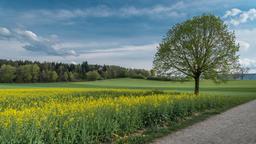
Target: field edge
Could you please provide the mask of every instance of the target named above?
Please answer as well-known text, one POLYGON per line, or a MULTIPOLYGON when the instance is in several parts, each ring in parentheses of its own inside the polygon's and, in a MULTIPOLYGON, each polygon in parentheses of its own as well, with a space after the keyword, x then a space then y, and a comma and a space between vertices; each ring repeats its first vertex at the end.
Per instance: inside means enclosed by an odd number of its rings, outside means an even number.
POLYGON ((182 119, 176 122, 172 122, 168 124, 172 126, 164 127, 158 127, 146 129, 139 135, 134 135, 119 139, 113 143, 117 144, 124 144, 122 143, 129 144, 134 144, 134 143, 138 144, 142 144, 151 143, 155 140, 162 137, 169 135, 180 130, 184 129, 197 123, 203 122, 204 121, 210 118, 210 117, 218 115, 238 106, 248 103, 256 99, 256 98, 255 98, 248 101, 222 108, 214 109, 210 110, 206 110, 205 112, 193 114, 193 115, 184 119, 182 119))

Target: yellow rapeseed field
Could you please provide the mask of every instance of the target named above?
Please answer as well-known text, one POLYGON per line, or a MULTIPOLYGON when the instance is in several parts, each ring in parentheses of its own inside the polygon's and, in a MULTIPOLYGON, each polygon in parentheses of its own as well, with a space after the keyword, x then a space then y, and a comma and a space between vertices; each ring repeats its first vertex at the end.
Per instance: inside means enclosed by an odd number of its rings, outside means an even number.
POLYGON ((193 114, 207 110, 225 107, 237 104, 251 100, 254 97, 244 96, 208 96, 206 95, 196 96, 192 94, 182 94, 168 93, 156 91, 121 89, 87 89, 43 88, 41 89, 6 89, 0 91, 0 139, 1 143, 74 143, 102 143, 115 141, 117 137, 131 134, 138 130, 156 126, 164 125, 169 122, 184 118, 193 114))

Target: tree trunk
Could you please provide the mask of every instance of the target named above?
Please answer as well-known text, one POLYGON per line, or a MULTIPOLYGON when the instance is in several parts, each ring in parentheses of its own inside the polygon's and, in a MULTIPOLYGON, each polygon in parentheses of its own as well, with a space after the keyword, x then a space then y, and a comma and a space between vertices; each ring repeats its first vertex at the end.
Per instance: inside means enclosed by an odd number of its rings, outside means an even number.
POLYGON ((200 78, 201 77, 198 76, 194 77, 195 81, 195 85, 194 94, 197 95, 199 94, 199 84, 200 78))

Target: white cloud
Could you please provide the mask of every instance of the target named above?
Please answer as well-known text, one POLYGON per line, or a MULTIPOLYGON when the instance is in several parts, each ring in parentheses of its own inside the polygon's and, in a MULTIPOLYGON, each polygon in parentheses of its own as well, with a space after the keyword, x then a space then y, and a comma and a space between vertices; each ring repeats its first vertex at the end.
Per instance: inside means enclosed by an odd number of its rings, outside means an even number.
POLYGON ((77 62, 73 61, 71 61, 71 64, 75 64, 76 66, 77 62))
POLYGON ((236 33, 237 43, 241 44, 240 45, 240 49, 243 55, 241 56, 254 57, 256 56, 255 54, 256 42, 255 40, 256 30, 256 29, 238 29, 234 32, 236 33))
POLYGON ((229 11, 228 10, 224 16, 225 19, 226 17, 226 22, 228 23, 236 26, 242 23, 245 23, 249 21, 254 21, 256 18, 256 9, 254 8, 253 8, 246 11, 242 11, 238 9, 235 10, 233 9, 229 11))
POLYGON ((184 7, 184 3, 181 1, 182 2, 174 3, 176 4, 170 6, 158 5, 148 8, 141 8, 131 7, 121 8, 119 14, 122 15, 129 16, 138 15, 142 15, 149 16, 158 15, 174 17, 184 15, 184 13, 181 13, 177 12, 178 9, 184 7))
POLYGON ((63 9, 49 10, 45 9, 37 10, 32 10, 21 13, 21 18, 24 19, 35 19, 39 17, 41 17, 53 19, 58 20, 62 20, 81 17, 108 17, 115 16, 120 17, 131 16, 135 16, 162 17, 162 16, 173 17, 183 16, 186 14, 182 12, 177 11, 181 8, 184 7, 184 3, 182 1, 176 3, 172 5, 157 5, 150 7, 137 7, 131 6, 127 7, 123 7, 116 9, 111 8, 107 6, 99 6, 81 9, 63 9))
POLYGON ((48 10, 34 10, 33 13, 29 13, 29 12, 24 13, 24 16, 29 18, 30 17, 34 18, 35 17, 38 15, 42 15, 46 17, 50 17, 60 19, 66 19, 78 17, 90 17, 88 16, 95 17, 107 17, 113 15, 115 15, 114 14, 113 10, 112 10, 106 6, 100 6, 91 8, 83 9, 66 9, 48 10))
POLYGON ((0 36, 5 37, 9 37, 11 33, 10 33, 9 29, 8 29, 4 27, 0 27, 0 36))
POLYGON ((82 53, 117 53, 130 52, 134 52, 149 51, 156 50, 156 48, 157 44, 149 44, 145 45, 130 45, 119 48, 103 49, 96 50, 84 52, 82 53))
POLYGON ((252 65, 255 66, 256 64, 256 60, 252 59, 244 58, 245 59, 240 59, 240 63, 243 65, 248 66, 252 65))
POLYGON ((246 51, 244 52, 248 51, 249 47, 250 49, 250 44, 249 43, 245 41, 237 40, 237 42, 240 46, 240 50, 242 51, 246 51))
POLYGON ((104 48, 117 47, 123 44, 124 43, 116 42, 120 40, 115 40, 115 42, 111 41, 98 42, 92 41, 71 41, 58 43, 56 46, 58 48, 65 48, 82 49, 95 49, 104 48))
POLYGON ((28 30, 24 30, 18 29, 10 30, 6 28, 2 27, 0 27, 0 39, 5 40, 5 39, 8 35, 8 40, 12 39, 13 40, 20 41, 18 42, 22 43, 22 47, 26 50, 34 52, 41 52, 45 53, 49 55, 62 56, 75 56, 79 55, 73 50, 59 49, 54 45, 58 44, 56 42, 51 40, 51 39, 44 38, 39 36, 33 32, 28 30))
POLYGON ((27 30, 20 30, 18 29, 14 31, 20 36, 25 38, 26 39, 33 41, 39 41, 39 39, 37 35, 31 31, 27 30))
POLYGON ((245 59, 241 59, 239 60, 240 64, 246 67, 249 67, 250 68, 250 72, 256 72, 256 59, 243 58, 245 59))
POLYGON ((250 68, 252 70, 249 72, 256 72, 256 51, 256 43, 255 38, 256 32, 256 28, 252 28, 254 29, 238 29, 235 31, 237 39, 237 43, 241 44, 240 45, 240 49, 239 53, 240 57, 240 62, 241 64, 246 66, 250 68))
POLYGON ((241 13, 242 11, 241 10, 237 8, 233 8, 233 9, 226 11, 225 16, 224 14, 223 18, 232 17, 237 15, 241 13))
POLYGON ((102 43, 90 42, 86 43, 82 42, 69 42, 61 43, 58 45, 55 46, 60 49, 71 48, 75 49, 78 52, 83 54, 88 53, 86 54, 93 53, 118 53, 142 51, 152 51, 156 49, 157 43, 147 44, 137 45, 125 44, 121 42, 113 42, 107 41, 109 42, 100 42, 102 43))
POLYGON ((75 60, 78 61, 87 60, 91 63, 103 64, 116 65, 127 67, 150 69, 152 68, 152 65, 153 57, 156 51, 156 48, 157 44, 147 44, 143 45, 129 45, 122 47, 118 48, 114 48, 103 50, 99 50, 84 52, 75 60))

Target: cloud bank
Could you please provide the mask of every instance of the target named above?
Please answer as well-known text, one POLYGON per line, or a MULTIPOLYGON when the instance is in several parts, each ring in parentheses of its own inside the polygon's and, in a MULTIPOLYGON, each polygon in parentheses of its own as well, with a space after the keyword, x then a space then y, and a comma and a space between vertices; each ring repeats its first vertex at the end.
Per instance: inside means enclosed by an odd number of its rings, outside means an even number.
POLYGON ((99 43, 95 42, 88 43, 83 41, 79 42, 61 42, 56 40, 57 35, 54 35, 49 38, 44 38, 29 30, 17 29, 9 29, 4 27, 0 27, 0 44, 2 44, 1 48, 6 51, 8 49, 8 53, 6 56, 2 55, 2 57, 10 59, 24 59, 43 61, 59 61, 71 63, 77 63, 87 60, 91 63, 104 64, 114 64, 124 66, 142 68, 150 69, 152 65, 151 62, 154 54, 156 50, 157 43, 148 43, 136 45, 130 44, 124 44, 121 42, 112 42, 112 43, 108 41, 99 43), (32 55, 26 52, 38 52, 32 55), (42 57, 38 57, 42 53, 47 54, 42 57), (14 46, 10 46, 10 44, 14 43, 16 44, 14 46))
POLYGON ((254 8, 250 9, 247 11, 243 11, 237 8, 233 8, 233 9, 226 11, 225 15, 222 17, 227 20, 226 21, 226 22, 235 26, 239 25, 243 23, 246 23, 247 22, 256 20, 256 9, 254 8))
POLYGON ((56 48, 57 42, 54 41, 54 40, 41 37, 34 33, 34 32, 27 30, 16 29, 10 30, 9 29, 4 27, 0 27, 0 39, 4 40, 8 39, 9 40, 16 40, 22 43, 23 45, 22 47, 26 50, 34 52, 41 52, 45 53, 49 55, 58 56, 78 56, 78 54, 73 50, 60 49, 56 48))
POLYGON ((104 5, 80 9, 59 9, 51 10, 45 9, 33 10, 27 11, 21 14, 21 18, 29 19, 33 19, 38 17, 42 17, 47 18, 58 20, 63 20, 75 18, 79 18, 96 17, 100 18, 109 17, 114 17, 112 16, 119 17, 140 16, 152 17, 156 18, 157 17, 178 17, 185 16, 185 13, 177 11, 181 8, 185 6, 184 2, 181 1, 171 5, 157 5, 150 7, 140 7, 130 6, 114 9, 104 5))

